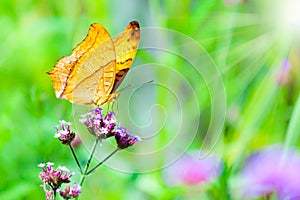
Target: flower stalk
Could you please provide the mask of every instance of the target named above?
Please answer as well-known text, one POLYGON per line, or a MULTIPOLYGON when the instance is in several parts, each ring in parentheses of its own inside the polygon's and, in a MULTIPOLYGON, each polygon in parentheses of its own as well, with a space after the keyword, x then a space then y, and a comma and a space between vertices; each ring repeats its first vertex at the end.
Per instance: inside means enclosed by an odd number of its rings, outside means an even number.
POLYGON ((96 166, 86 173, 86 175, 89 175, 90 174, 100 166, 112 156, 118 151, 122 149, 118 147, 119 148, 117 148, 103 160, 96 165, 96 166))
POLYGON ((90 154, 88 158, 87 165, 86 163, 84 171, 81 175, 81 179, 79 185, 82 186, 86 178, 88 170, 90 166, 91 161, 95 152, 98 142, 99 144, 99 139, 96 139, 92 147, 91 153, 90 154))
POLYGON ((55 126, 56 133, 54 137, 58 139, 63 145, 68 145, 72 153, 72 155, 80 171, 81 176, 79 184, 75 183, 72 185, 67 185, 63 191, 60 186, 64 183, 71 183, 70 178, 74 173, 68 174, 69 170, 65 167, 58 167, 55 171, 52 167, 53 163, 39 164, 43 171, 40 173, 40 177, 44 183, 43 186, 46 196, 46 200, 56 199, 57 193, 64 199, 78 198, 78 196, 81 192, 81 188, 87 176, 91 174, 118 151, 129 147, 142 140, 137 136, 131 135, 121 124, 117 123, 115 112, 107 112, 105 116, 102 112, 102 108, 97 108, 89 111, 88 113, 81 116, 80 122, 84 124, 91 135, 92 134, 95 138, 94 142, 87 160, 87 162, 83 169, 81 165, 74 149, 71 143, 72 143, 75 137, 75 132, 71 131, 71 123, 63 120, 59 121, 61 125, 55 126), (90 166, 98 144, 104 140, 109 138, 114 137, 116 141, 117 145, 116 149, 90 170, 90 166))
POLYGON ((83 172, 83 171, 78 159, 74 150, 71 144, 69 144, 69 147, 75 160, 77 165, 79 168, 81 175, 83 172))

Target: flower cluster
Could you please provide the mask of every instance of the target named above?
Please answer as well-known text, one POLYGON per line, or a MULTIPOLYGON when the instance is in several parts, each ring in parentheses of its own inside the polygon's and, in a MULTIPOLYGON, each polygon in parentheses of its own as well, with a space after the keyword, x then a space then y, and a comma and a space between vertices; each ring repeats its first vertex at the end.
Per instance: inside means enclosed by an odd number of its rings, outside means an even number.
POLYGON ((73 187, 67 186, 65 190, 66 191, 60 191, 59 189, 63 183, 70 183, 70 179, 73 175, 75 173, 72 173, 68 174, 69 170, 64 166, 60 166, 55 169, 53 167, 54 164, 50 162, 46 162, 48 163, 42 163, 37 166, 42 168, 42 172, 40 174, 40 178, 43 182, 42 186, 46 195, 46 199, 53 199, 53 196, 56 191, 59 191, 61 196, 65 199, 68 199, 77 197, 80 193, 81 187, 76 184, 75 183, 73 187))
POLYGON ((79 185, 75 182, 73 186, 66 186, 65 190, 59 190, 59 191, 60 197, 61 195, 64 199, 68 199, 75 198, 81 193, 81 186, 79 185))
POLYGON ((53 167, 52 167, 54 164, 50 162, 45 163, 47 164, 42 163, 37 166, 42 168, 42 172, 40 173, 40 177, 42 181, 46 184, 50 185, 53 189, 56 189, 60 187, 62 183, 68 183, 70 182, 70 178, 72 177, 74 173, 68 174, 69 170, 66 167, 62 166, 57 167, 57 168, 55 171, 53 167))
POLYGON ((116 122, 115 114, 114 112, 110 112, 104 117, 103 118, 102 108, 96 108, 81 116, 80 122, 84 124, 88 129, 91 134, 96 136, 101 139, 104 139, 113 136, 112 132, 116 125, 117 120, 116 122))
POLYGON ((130 135, 125 128, 120 125, 119 124, 118 128, 113 131, 113 133, 117 142, 119 148, 123 149, 133 145, 138 141, 141 141, 141 139, 137 136, 130 135))
POLYGON ((102 108, 95 108, 97 109, 90 110, 88 113, 81 116, 80 122, 84 124, 88 129, 91 134, 94 135, 100 139, 105 139, 109 137, 114 136, 117 142, 119 148, 123 149, 128 147, 134 145, 136 142, 142 140, 137 136, 133 136, 128 133, 125 128, 123 128, 121 124, 117 125, 116 114, 113 112, 109 112, 105 117, 102 112, 102 108))
MULTIPOLYGON (((90 156, 84 171, 83 171, 73 148, 71 144, 75 137, 75 132, 72 132, 70 127, 71 123, 63 120, 59 121, 60 125, 55 126, 56 132, 54 137, 59 139, 63 144, 67 144, 70 148, 77 164, 80 170, 81 174, 85 176, 91 173, 116 152, 121 149, 124 149, 135 144, 136 142, 141 140, 139 137, 130 135, 127 131, 121 124, 117 124, 116 115, 114 112, 110 112, 105 115, 102 112, 102 108, 97 108, 89 111, 88 113, 81 116, 80 122, 84 124, 92 135, 96 136, 96 143, 100 140, 108 138, 114 136, 117 142, 118 148, 92 169, 88 171, 89 164, 91 160, 92 156, 90 156)), ((42 168, 42 172, 40 173, 40 177, 43 182, 42 186, 46 195, 46 200, 55 199, 57 192, 59 192, 60 196, 66 199, 76 198, 81 192, 81 186, 76 183, 75 182, 73 186, 67 185, 63 191, 60 186, 64 183, 70 183, 70 179, 74 173, 68 174, 69 170, 65 167, 60 166, 56 169, 53 168, 53 163, 49 162, 45 164, 44 163, 37 165, 42 168)), ((83 176, 81 183, 82 183, 85 178, 83 176)), ((95 148, 91 151, 94 152, 95 148)))
POLYGON ((75 133, 70 130, 70 127, 71 123, 69 122, 67 122, 63 120, 59 121, 60 123, 61 130, 60 128, 59 130, 59 126, 55 126, 55 128, 57 132, 54 137, 59 139, 63 144, 68 144, 68 145, 73 141, 75 137, 75 133))

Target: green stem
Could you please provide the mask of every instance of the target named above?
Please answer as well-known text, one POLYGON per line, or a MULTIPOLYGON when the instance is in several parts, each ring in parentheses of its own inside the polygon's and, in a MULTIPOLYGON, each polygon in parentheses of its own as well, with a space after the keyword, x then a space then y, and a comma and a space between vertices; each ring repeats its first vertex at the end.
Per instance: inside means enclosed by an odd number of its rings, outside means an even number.
POLYGON ((93 168, 88 172, 85 174, 88 175, 91 173, 95 170, 107 160, 119 150, 121 149, 119 148, 117 148, 103 160, 99 163, 93 168))
POLYGON ((58 189, 53 189, 53 200, 56 200, 56 196, 57 192, 56 190, 58 189))
POLYGON ((286 136, 285 137, 284 146, 287 148, 291 147, 296 146, 298 140, 300 136, 300 125, 299 121, 300 117, 300 93, 299 95, 296 104, 293 110, 292 116, 289 123, 287 130, 286 136))
POLYGON ((99 141, 99 139, 97 138, 94 143, 92 149, 92 150, 90 154, 86 165, 85 166, 84 172, 81 175, 80 186, 82 186, 86 178, 87 172, 88 170, 92 159, 97 145, 99 141))
POLYGON ((75 160, 77 165, 78 165, 78 166, 80 170, 81 175, 83 173, 82 168, 79 162, 75 152, 71 144, 69 144, 70 149, 75 160))

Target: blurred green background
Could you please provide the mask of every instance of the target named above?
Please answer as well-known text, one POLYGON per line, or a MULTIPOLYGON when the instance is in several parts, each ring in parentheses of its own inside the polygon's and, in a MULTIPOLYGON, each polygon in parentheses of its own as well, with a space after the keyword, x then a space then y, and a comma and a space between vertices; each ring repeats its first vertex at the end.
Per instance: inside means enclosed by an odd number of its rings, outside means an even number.
MULTIPOLYGON (((131 20, 138 20, 141 27, 159 27, 178 31, 192 38, 208 52, 221 74, 226 94, 226 117, 221 136, 214 151, 232 168, 231 177, 237 173, 246 157, 253 151, 278 142, 287 146, 297 146, 300 132, 298 120, 300 106, 297 107, 300 83, 299 74, 300 36, 299 23, 288 21, 287 12, 281 11, 282 1, 203 0, 163 1, 154 0, 70 1, 48 1, 12 0, 0 2, 0 54, 0 71, 1 75, 0 92, 1 101, 0 130, 1 135, 0 146, 1 151, 0 180, 0 199, 44 199, 44 194, 40 184, 38 163, 50 161, 76 170, 76 167, 68 148, 63 146, 53 138, 54 126, 62 119, 74 122, 71 103, 55 98, 51 81, 45 72, 50 71, 59 58, 70 53, 72 48, 85 37, 90 24, 96 22, 102 24, 113 35, 120 33, 131 20), (291 67, 286 72, 281 63, 288 59, 291 67)), ((171 199, 176 197, 180 199, 192 199, 198 195, 208 199, 212 198, 203 193, 192 195, 195 188, 168 187, 161 175, 161 170, 147 173, 125 173, 104 167, 87 179, 80 199, 171 199), (188 195, 185 191, 192 191, 188 195)), ((201 101, 201 117, 196 137, 189 149, 199 149, 210 120, 211 112, 210 95, 203 82, 199 83, 199 77, 185 77, 196 90, 196 95, 201 101)), ((153 58, 141 50, 137 55, 138 64, 153 62, 153 58)), ((131 103, 132 115, 139 116, 140 104, 131 103)), ((79 157, 86 158, 87 153, 84 147, 77 147, 79 157)), ((167 103, 161 91, 155 102, 159 104, 167 103)), ((183 74, 189 74, 189 67, 176 68, 183 74)), ((174 66, 185 65, 183 61, 171 60, 174 66)), ((194 113, 193 107, 187 106, 186 112, 194 113)), ((169 77, 162 74, 156 74, 163 79, 169 77)), ((167 128, 161 133, 170 134, 167 128)), ((157 138, 164 141, 165 137, 157 138)), ((123 162, 133 162, 129 159, 123 162)), ((192 116, 189 120, 193 123, 192 116)))

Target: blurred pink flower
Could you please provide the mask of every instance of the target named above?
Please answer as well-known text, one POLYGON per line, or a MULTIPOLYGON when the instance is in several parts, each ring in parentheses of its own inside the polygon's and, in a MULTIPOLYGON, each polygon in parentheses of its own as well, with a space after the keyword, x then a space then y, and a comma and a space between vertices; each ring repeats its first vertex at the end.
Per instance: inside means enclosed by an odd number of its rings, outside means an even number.
POLYGON ((79 136, 77 135, 75 135, 75 137, 73 141, 71 143, 72 146, 75 147, 79 147, 82 143, 82 142, 79 136))
POLYGON ((224 5, 229 7, 235 4, 240 3, 245 3, 248 1, 246 0, 224 0, 224 5))
POLYGON ((233 124, 240 118, 241 114, 240 115, 241 111, 241 107, 240 109, 239 105, 233 104, 234 105, 230 105, 228 108, 227 113, 227 120, 229 124, 233 124))
POLYGON ((290 149, 287 150, 279 146, 272 146, 274 147, 269 147, 259 152, 252 155, 247 161, 244 168, 241 173, 240 177, 242 180, 242 184, 239 190, 244 197, 256 197, 265 195, 269 195, 275 193, 279 199, 300 199, 300 154, 296 150, 290 149))
POLYGON ((288 59, 284 59, 286 60, 283 60, 281 66, 278 70, 275 75, 277 77, 275 77, 276 79, 276 83, 280 86, 285 85, 289 82, 290 76, 289 78, 289 73, 291 69, 291 64, 289 60, 288 59))
POLYGON ((164 170, 164 177, 167 184, 171 186, 183 184, 190 185, 194 185, 203 182, 208 182, 218 177, 222 170, 222 164, 220 160, 213 156, 209 156, 201 159, 199 159, 200 153, 194 153, 185 154, 178 160, 173 164, 164 170))

